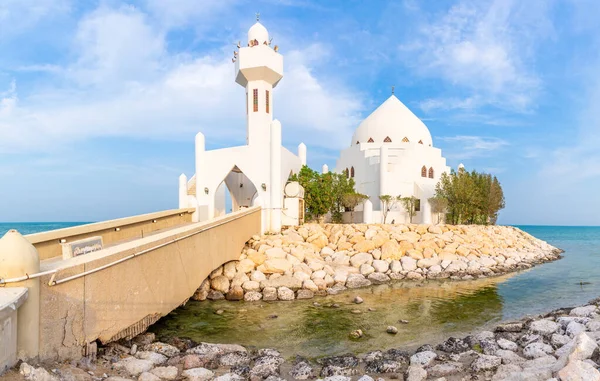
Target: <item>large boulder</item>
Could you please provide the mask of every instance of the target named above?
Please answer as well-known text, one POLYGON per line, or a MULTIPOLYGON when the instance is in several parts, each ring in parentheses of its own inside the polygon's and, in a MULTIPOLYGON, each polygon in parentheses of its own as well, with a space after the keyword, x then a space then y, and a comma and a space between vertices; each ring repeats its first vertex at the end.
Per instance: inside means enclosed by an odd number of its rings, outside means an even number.
POLYGON ((219 275, 211 279, 211 288, 224 294, 228 292, 230 287, 230 283, 228 278, 227 277, 222 275, 219 275))
POLYGON ((293 290, 297 290, 303 287, 303 281, 294 276, 286 275, 277 278, 261 281, 261 288, 269 287, 273 287, 277 288, 282 287, 286 287, 293 290))
POLYGON ((360 274, 350 274, 346 282, 346 287, 351 288, 353 288, 366 287, 371 285, 371 281, 370 281, 360 274))
POLYGON ((292 269, 292 265, 287 259, 279 258, 274 258, 272 259, 267 259, 263 264, 264 268, 263 272, 267 274, 278 273, 284 274, 292 269))

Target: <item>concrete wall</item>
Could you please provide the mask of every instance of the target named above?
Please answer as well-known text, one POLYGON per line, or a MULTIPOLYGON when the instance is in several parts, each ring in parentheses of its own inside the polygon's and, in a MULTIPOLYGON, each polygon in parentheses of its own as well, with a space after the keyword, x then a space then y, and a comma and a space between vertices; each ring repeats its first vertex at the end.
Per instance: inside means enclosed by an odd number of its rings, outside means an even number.
POLYGON ((196 209, 177 209, 112 220, 89 224, 68 228, 27 235, 27 240, 35 246, 39 254, 41 260, 43 260, 62 256, 62 247, 59 240, 64 239, 68 242, 74 241, 94 236, 102 236, 105 247, 122 241, 141 238, 159 230, 170 228, 190 223, 192 220, 192 214, 196 209), (115 230, 119 227, 119 231, 115 230))
POLYGON ((14 366, 17 360, 17 339, 18 309, 27 298, 27 288, 19 287, 12 288, 0 288, 0 375, 13 366, 14 366))
POLYGON ((55 277, 47 276, 41 278, 40 313, 40 358, 44 360, 58 360, 78 358, 84 355, 86 344, 98 340, 104 343, 141 333, 152 323, 187 301, 212 270, 227 262, 238 259, 245 243, 253 235, 261 233, 261 211, 259 207, 253 207, 205 222, 191 224, 130 242, 126 242, 101 251, 61 261, 45 261, 42 271, 61 268, 55 277), (147 249, 154 249, 158 245, 165 245, 102 270, 62 283, 65 278, 81 274, 147 249), (59 283, 50 287, 50 280, 54 280, 59 283))

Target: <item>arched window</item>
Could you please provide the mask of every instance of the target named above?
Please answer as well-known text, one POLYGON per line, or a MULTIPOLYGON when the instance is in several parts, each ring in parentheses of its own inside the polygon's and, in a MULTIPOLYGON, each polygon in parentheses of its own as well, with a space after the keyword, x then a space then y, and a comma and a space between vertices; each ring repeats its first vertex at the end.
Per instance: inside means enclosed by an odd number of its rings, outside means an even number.
POLYGON ((254 112, 258 112, 258 89, 253 89, 253 110, 254 112))
POLYGON ((348 179, 349 176, 349 170, 347 167, 345 170, 345 174, 348 179))
POLYGON ((406 137, 405 136, 402 140, 402 142, 407 143, 409 142, 409 139, 406 137))
POLYGON ((354 178, 355 174, 355 171, 353 166, 352 165, 350 172, 350 177, 353 178, 354 178))
POLYGON ((375 141, 371 138, 369 138, 368 143, 372 143, 375 141))
POLYGON ((270 113, 270 95, 268 90, 266 90, 266 113, 270 113))
POLYGON ((359 145, 360 144, 358 140, 356 141, 356 145, 359 145))
POLYGON ((422 140, 419 140, 418 144, 423 144, 422 140))
POLYGON ((430 167, 428 173, 428 177, 432 179, 434 178, 434 171, 432 167, 430 167))
POLYGON ((392 141, 390 137, 388 135, 384 140, 385 143, 391 143, 392 141))
POLYGON ((423 177, 427 177, 427 170, 426 166, 423 166, 421 170, 421 176, 423 177))

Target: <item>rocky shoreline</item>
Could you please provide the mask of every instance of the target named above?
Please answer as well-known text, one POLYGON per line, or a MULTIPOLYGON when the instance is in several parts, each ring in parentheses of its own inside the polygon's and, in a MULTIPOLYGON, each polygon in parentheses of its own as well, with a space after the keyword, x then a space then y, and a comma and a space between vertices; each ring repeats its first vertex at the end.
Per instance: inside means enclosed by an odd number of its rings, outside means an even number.
POLYGON ((228 299, 227 300, 263 301, 309 299, 317 295, 335 294, 344 290, 385 283, 394 280, 454 279, 463 280, 500 275, 529 268, 534 265, 558 259, 563 251, 516 228, 507 226, 489 226, 357 224, 306 224, 299 227, 291 227, 276 235, 254 236, 245 246, 238 261, 229 262, 213 271, 192 297, 195 301, 228 299))
POLYGON ((441 381, 474 380, 512 381, 527 380, 575 380, 600 381, 599 365, 600 317, 599 299, 581 307, 560 309, 547 314, 499 324, 493 331, 484 331, 462 338, 449 338, 435 346, 427 344, 410 353, 400 347, 358 355, 352 354, 315 359, 300 358, 286 359, 274 348, 249 348, 234 344, 196 343, 189 339, 175 338, 164 343, 156 341, 154 334, 147 333, 99 348, 97 358, 92 361, 82 361, 78 364, 54 364, 35 367, 23 362, 7 379, 24 379, 28 381, 121 381, 134 380, 145 381, 178 380, 201 381, 209 380, 228 381, 235 380, 268 381, 320 379, 331 381, 394 379, 410 381, 436 380, 441 381))

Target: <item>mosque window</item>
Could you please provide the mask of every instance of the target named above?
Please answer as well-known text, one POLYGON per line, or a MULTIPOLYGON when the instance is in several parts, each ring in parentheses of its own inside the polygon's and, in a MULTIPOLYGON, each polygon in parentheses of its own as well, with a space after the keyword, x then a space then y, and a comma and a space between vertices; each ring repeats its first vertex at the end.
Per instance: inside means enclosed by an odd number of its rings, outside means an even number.
POLYGON ((270 105, 269 92, 270 91, 266 90, 266 113, 270 113, 270 105))
POLYGON ((350 173, 350 177, 353 178, 355 177, 355 172, 354 167, 351 167, 350 173))
POLYGON ((427 177, 427 170, 426 166, 423 166, 421 170, 421 176, 423 177, 427 177))
POLYGON ((357 139, 356 143, 358 146, 360 144, 358 140, 357 139))
POLYGON ((368 143, 372 143, 375 141, 371 138, 369 138, 368 143))
POLYGON ((402 140, 402 142, 407 143, 409 142, 409 139, 406 137, 405 136, 402 140))
POLYGON ((253 89, 253 110, 254 112, 258 112, 258 89, 253 89))
POLYGON ((422 140, 419 140, 418 144, 423 144, 422 140))
POLYGON ((349 169, 347 168, 346 167, 345 171, 344 171, 347 178, 349 177, 349 169))
POLYGON ((417 212, 421 211, 420 204, 420 199, 417 199, 415 203, 415 212, 417 212))
POLYGON ((434 171, 432 167, 430 167, 428 173, 428 177, 433 179, 434 177, 434 171))
POLYGON ((388 135, 384 140, 385 143, 391 143, 392 141, 390 137, 388 135))

